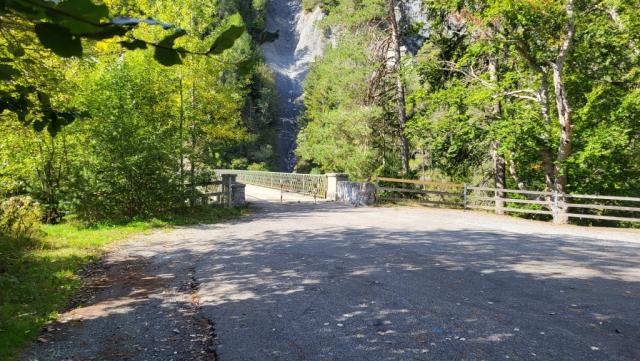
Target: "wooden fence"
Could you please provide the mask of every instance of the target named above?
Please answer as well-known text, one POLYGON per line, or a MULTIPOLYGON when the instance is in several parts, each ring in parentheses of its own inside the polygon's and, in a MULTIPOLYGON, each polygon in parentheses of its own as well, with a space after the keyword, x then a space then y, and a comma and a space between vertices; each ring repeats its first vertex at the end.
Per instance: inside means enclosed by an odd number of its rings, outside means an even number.
POLYGON ((413 199, 429 205, 442 206, 458 208, 464 207, 463 184, 429 181, 391 178, 380 177, 376 179, 377 200, 400 200, 413 199))
POLYGON ((483 187, 476 187, 464 185, 465 200, 466 198, 464 209, 475 209, 492 210, 500 213, 505 212, 548 215, 553 216, 553 203, 551 200, 553 196, 552 192, 522 190, 502 189, 483 187), (530 208, 510 207, 504 206, 509 204, 521 204, 530 205, 530 208), (493 196, 489 196, 485 193, 493 193, 493 196))
POLYGON ((630 197, 595 195, 561 194, 557 192, 552 192, 508 189, 500 189, 488 187, 472 186, 465 184, 380 177, 376 179, 377 200, 388 200, 411 199, 425 204, 467 209, 477 209, 493 211, 499 213, 514 213, 544 215, 559 219, 563 217, 572 218, 602 220, 626 222, 640 222, 640 197, 630 197))
POLYGON ((196 204, 204 205, 213 203, 223 205, 228 205, 230 198, 229 194, 230 190, 230 185, 226 184, 221 180, 213 180, 211 181, 201 181, 196 183, 195 187, 190 183, 185 183, 185 187, 191 190, 192 193, 189 198, 189 202, 193 202, 196 204))

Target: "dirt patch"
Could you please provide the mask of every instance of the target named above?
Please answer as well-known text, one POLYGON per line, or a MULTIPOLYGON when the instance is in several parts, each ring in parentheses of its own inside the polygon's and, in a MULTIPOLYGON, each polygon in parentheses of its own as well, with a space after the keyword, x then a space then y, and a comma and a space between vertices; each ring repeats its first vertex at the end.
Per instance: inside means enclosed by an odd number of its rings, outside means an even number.
POLYGON ((22 360, 216 360, 215 351, 213 322, 200 315, 200 302, 197 292, 199 285, 195 278, 192 259, 178 258, 160 261, 153 256, 125 255, 122 251, 108 256, 104 260, 82 270, 84 285, 72 302, 68 310, 61 314, 57 321, 46 325, 37 341, 23 353, 22 360))

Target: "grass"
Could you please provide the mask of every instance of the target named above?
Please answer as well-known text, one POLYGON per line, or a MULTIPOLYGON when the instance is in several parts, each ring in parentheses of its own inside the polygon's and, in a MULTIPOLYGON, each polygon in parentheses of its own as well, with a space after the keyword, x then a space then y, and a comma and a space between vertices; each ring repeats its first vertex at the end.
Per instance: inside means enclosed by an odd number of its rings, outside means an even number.
POLYGON ((184 225, 204 223, 213 223, 237 217, 246 212, 244 209, 201 208, 184 213, 175 214, 161 219, 141 220, 123 224, 100 225, 89 227, 73 224, 46 225, 42 226, 41 236, 29 239, 11 238, 0 234, 0 360, 11 360, 19 350, 36 337, 44 324, 57 318, 58 312, 68 306, 71 298, 81 284, 78 272, 82 267, 100 258, 110 245, 136 234, 142 234, 152 230, 184 225))

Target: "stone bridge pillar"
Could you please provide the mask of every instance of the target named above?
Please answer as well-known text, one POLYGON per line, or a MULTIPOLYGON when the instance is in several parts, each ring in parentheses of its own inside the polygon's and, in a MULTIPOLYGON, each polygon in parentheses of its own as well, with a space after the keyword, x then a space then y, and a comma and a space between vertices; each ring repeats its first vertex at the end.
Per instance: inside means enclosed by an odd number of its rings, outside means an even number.
POLYGON ((241 207, 245 205, 245 184, 239 183, 233 183, 231 187, 232 187, 232 198, 231 202, 232 206, 237 207, 241 207))
POLYGON ((224 173, 220 175, 222 183, 221 189, 223 193, 223 204, 224 204, 230 207, 233 206, 239 206, 244 205, 245 191, 244 184, 240 184, 236 182, 237 174, 226 174, 224 173))
POLYGON ((327 179, 327 200, 336 201, 337 199, 338 182, 343 181, 348 181, 348 176, 343 173, 326 173, 327 179))

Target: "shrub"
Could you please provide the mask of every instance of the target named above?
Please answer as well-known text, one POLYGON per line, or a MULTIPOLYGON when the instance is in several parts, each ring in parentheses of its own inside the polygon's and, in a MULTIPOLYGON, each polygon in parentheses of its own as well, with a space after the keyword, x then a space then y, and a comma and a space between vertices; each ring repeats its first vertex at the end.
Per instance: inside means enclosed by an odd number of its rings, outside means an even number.
POLYGON ((326 1, 320 0, 302 0, 302 5, 303 9, 307 12, 309 12, 313 11, 316 6, 320 6, 322 7, 325 5, 326 1))
POLYGON ((39 203, 29 197, 12 197, 0 203, 0 233, 15 237, 27 237, 34 236, 39 230, 43 215, 41 207, 39 203))
POLYGON ((252 163, 248 165, 247 170, 254 171, 268 171, 268 167, 265 162, 262 162, 258 163, 252 163))

